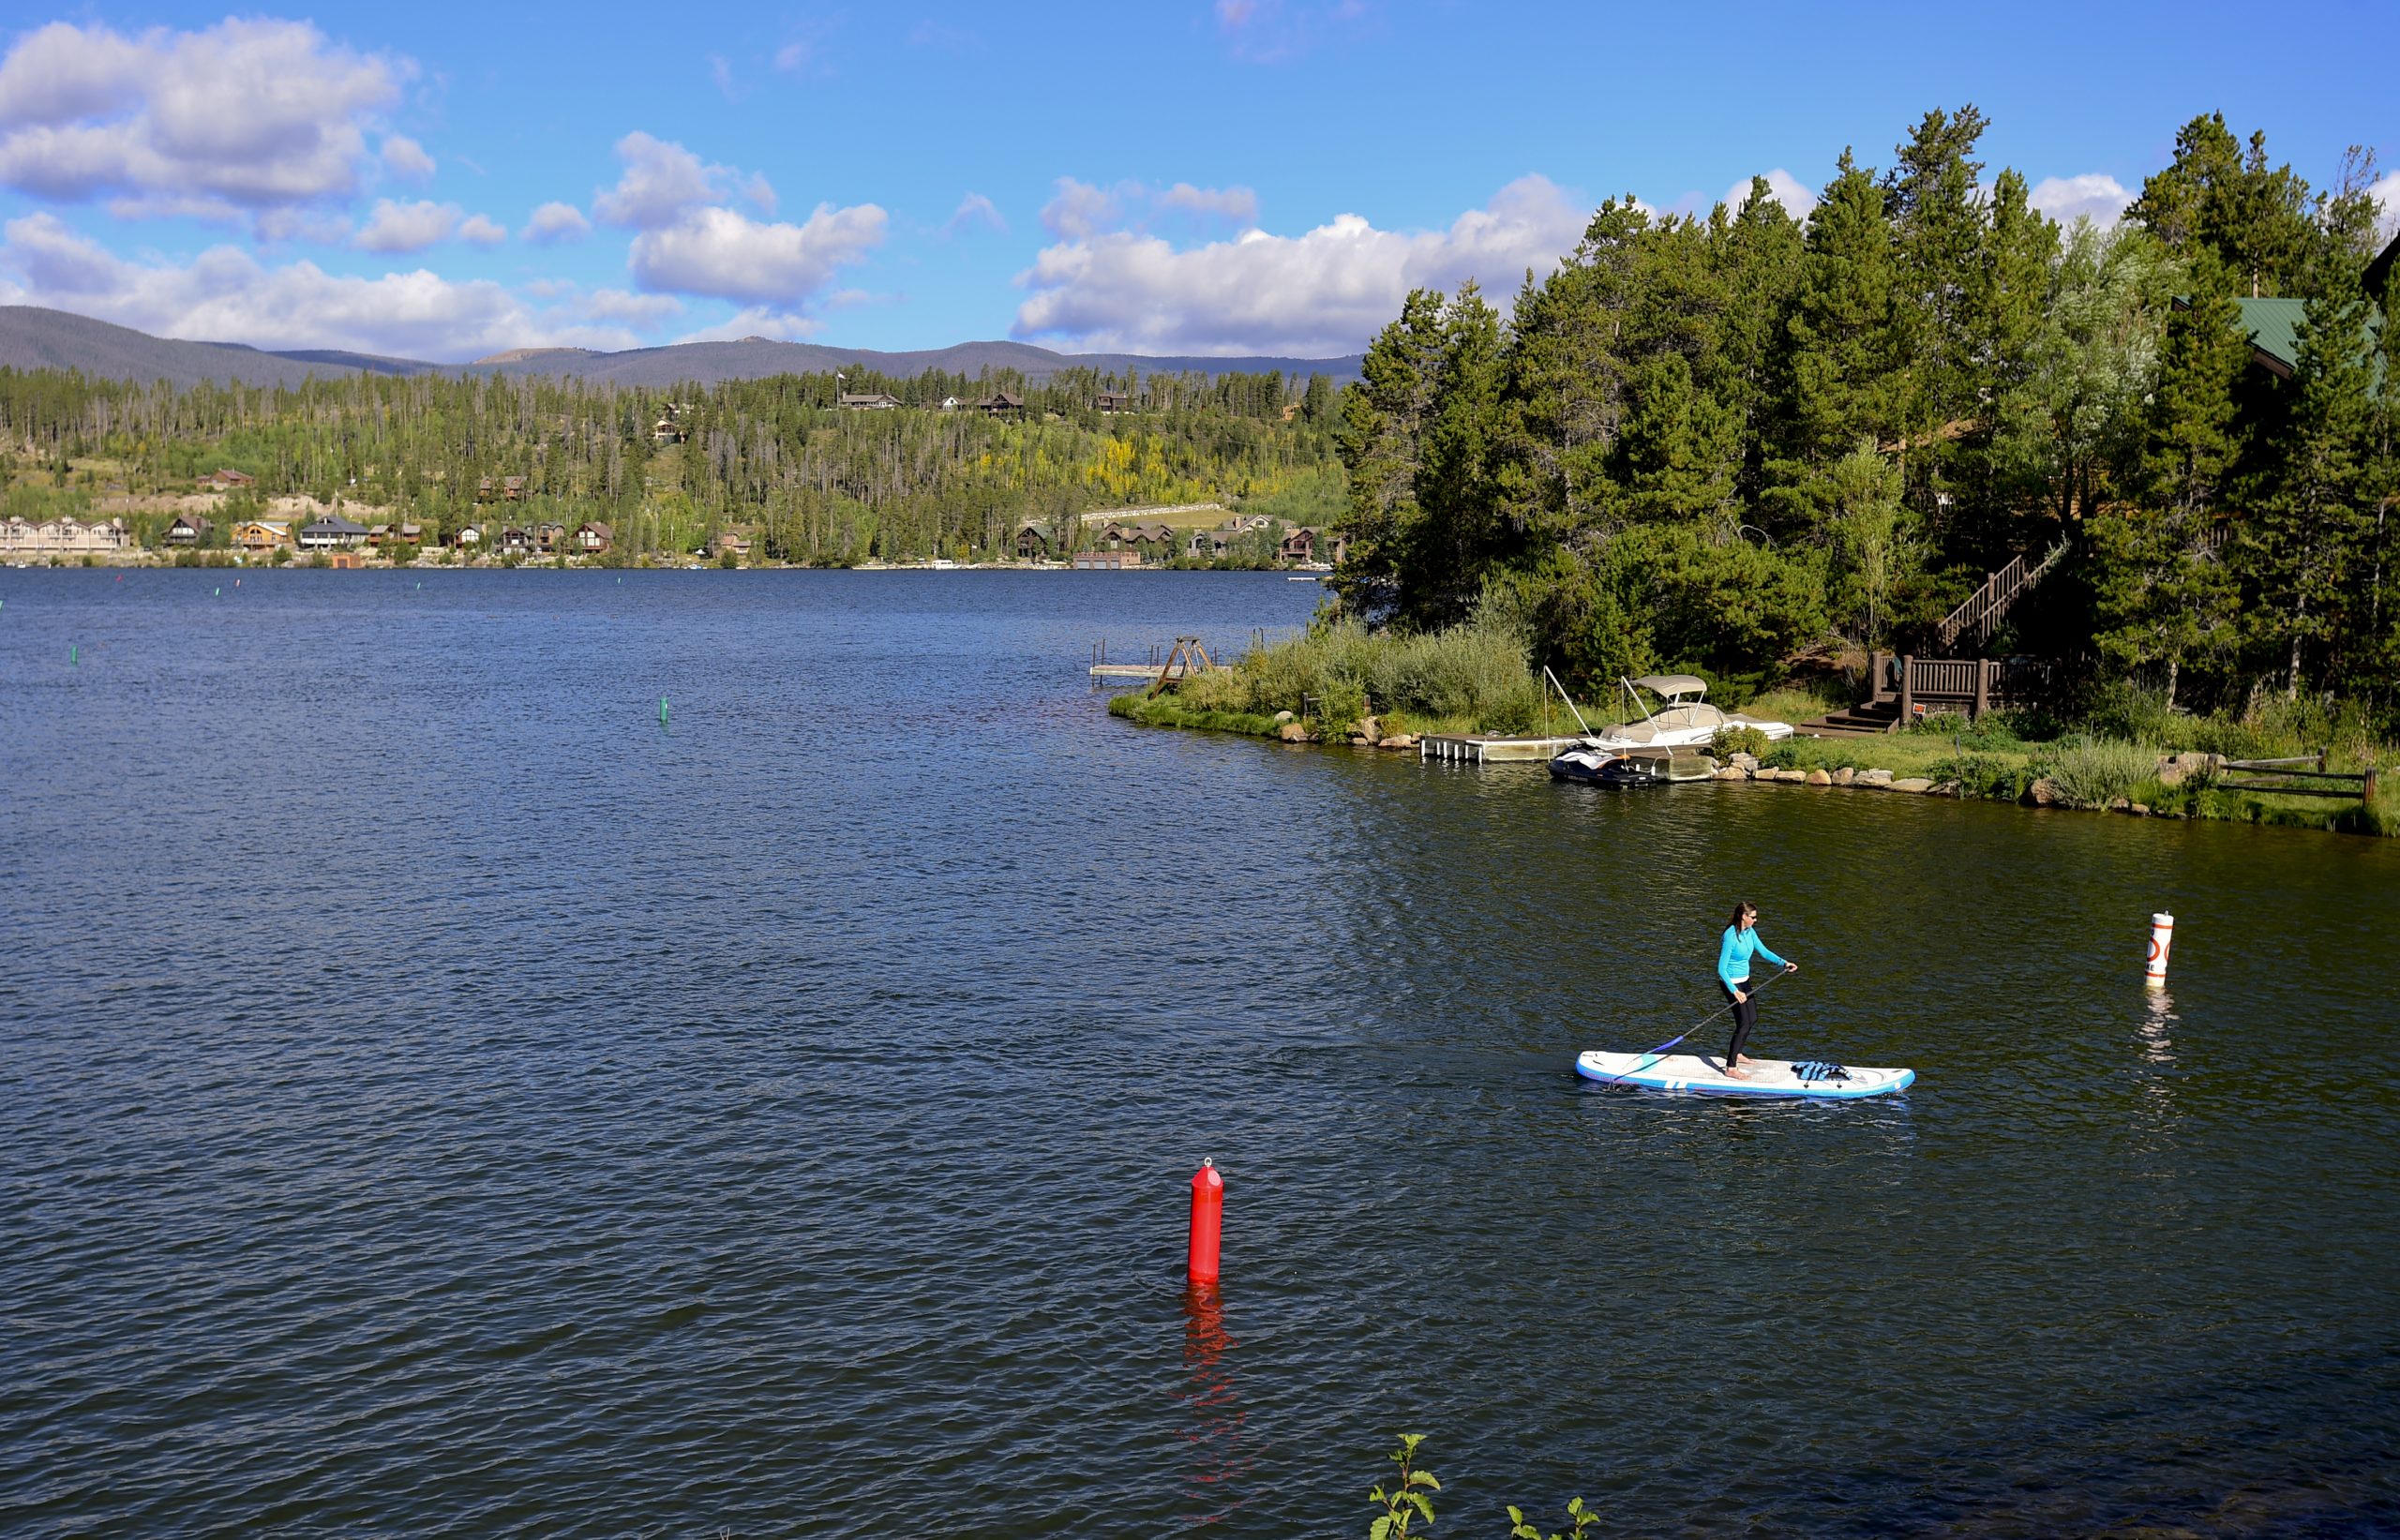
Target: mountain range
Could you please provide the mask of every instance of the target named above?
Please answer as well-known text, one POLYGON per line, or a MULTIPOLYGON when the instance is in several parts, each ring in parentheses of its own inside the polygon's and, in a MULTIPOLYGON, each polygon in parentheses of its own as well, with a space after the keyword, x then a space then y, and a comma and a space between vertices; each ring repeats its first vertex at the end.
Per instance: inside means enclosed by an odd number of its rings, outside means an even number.
POLYGON ((1084 367, 1111 373, 1258 372, 1280 370, 1289 375, 1327 374, 1339 385, 1358 378, 1361 354, 1331 358, 1152 356, 1120 353, 1066 354, 1026 343, 979 340, 934 350, 892 352, 748 337, 734 341, 693 342, 612 352, 573 349, 518 349, 464 364, 443 364, 333 350, 266 351, 237 343, 163 338, 73 313, 35 307, 0 307, 0 367, 77 370, 92 377, 191 385, 205 381, 270 385, 359 374, 477 373, 563 377, 648 387, 862 368, 898 378, 938 370, 974 376, 985 369, 1016 369, 1037 383, 1066 368, 1084 367))

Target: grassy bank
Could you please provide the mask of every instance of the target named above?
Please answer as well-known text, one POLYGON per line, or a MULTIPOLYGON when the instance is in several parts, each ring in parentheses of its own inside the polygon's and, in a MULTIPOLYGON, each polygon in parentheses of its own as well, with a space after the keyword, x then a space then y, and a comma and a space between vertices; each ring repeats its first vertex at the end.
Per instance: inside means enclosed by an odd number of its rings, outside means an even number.
MULTIPOLYGON (((2103 695, 2076 722, 2032 713, 1993 712, 1977 723, 1943 716, 1900 734, 1719 744, 1720 757, 1747 745, 1769 770, 1887 770, 1897 779, 1923 778, 1949 796, 2096 811, 2143 809, 2154 815, 2224 820, 2390 837, 2400 834, 2400 776, 2372 802, 2233 790, 2207 772, 2163 771, 2161 760, 2177 754, 2261 757, 2309 753, 2330 742, 2329 770, 2350 771, 2396 759, 2355 721, 2326 717, 2305 703, 2273 703, 2240 720, 2181 715, 2133 691, 2103 695)), ((1483 622, 1428 635, 1402 635, 1339 622, 1250 654, 1235 666, 1200 675, 1154 698, 1135 690, 1112 698, 1110 713, 1136 724, 1277 737, 1288 710, 1316 740, 1343 741, 1371 715, 1378 736, 1448 732, 1527 733, 1569 730, 1572 722, 1528 666, 1524 646, 1505 624, 1483 622)), ((1805 688, 1787 687, 1758 695, 1742 709, 1761 719, 1802 722, 1834 703, 1805 688)), ((1585 704, 1583 711, 1597 727, 1611 711, 1585 704)))

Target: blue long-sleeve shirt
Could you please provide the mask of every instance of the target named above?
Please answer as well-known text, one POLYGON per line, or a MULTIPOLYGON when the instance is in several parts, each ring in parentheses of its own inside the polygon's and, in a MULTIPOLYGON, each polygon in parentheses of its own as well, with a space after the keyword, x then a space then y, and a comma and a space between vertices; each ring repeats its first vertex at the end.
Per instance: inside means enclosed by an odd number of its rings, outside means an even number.
POLYGON ((1785 961, 1771 950, 1759 936, 1755 930, 1728 926, 1723 934, 1718 970, 1721 981, 1730 988, 1737 986, 1748 978, 1753 953, 1778 967, 1785 966, 1785 961))

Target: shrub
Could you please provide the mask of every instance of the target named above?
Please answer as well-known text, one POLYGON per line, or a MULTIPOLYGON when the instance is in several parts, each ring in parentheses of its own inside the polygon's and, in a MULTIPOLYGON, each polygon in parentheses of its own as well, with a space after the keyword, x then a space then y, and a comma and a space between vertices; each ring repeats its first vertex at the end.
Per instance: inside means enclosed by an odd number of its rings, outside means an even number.
POLYGON ((1711 740, 1711 754, 1720 761, 1727 761, 1735 754, 1747 754, 1762 759, 1773 751, 1773 743, 1762 730, 1752 726, 1729 726, 1717 730, 1711 740))
POLYGON ((1934 766, 1931 774, 1936 781, 1957 781, 1962 796, 2001 800, 2016 800, 2022 797, 2032 781, 2032 773, 2023 764, 2009 758, 1970 752, 1934 766))
POLYGON ((2122 740, 2080 737, 2061 742, 2042 758, 2038 770, 2055 785, 2062 800, 2076 808, 2099 808, 2117 799, 2129 797, 2137 786, 2156 774, 2156 755, 2141 744, 2122 740))
POLYGON ((1311 696, 1311 714, 1334 723, 1355 722, 1363 714, 1402 711, 1420 718, 1467 720, 1493 732, 1520 732, 1540 720, 1542 689, 1527 666, 1525 647, 1514 630, 1492 620, 1478 620, 1439 633, 1371 632, 1355 620, 1338 620, 1284 642, 1251 652, 1233 669, 1196 676, 1181 686, 1180 695, 1194 709, 1269 714, 1282 710, 1298 710, 1311 696))

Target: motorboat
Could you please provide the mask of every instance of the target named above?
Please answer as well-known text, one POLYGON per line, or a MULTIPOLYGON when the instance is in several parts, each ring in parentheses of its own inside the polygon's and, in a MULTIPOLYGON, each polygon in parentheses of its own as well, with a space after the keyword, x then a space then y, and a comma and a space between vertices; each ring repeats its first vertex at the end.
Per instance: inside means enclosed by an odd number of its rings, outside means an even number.
POLYGON ((1622 689, 1640 715, 1607 726, 1582 739, 1586 747, 1621 753, 1638 749, 1666 749, 1707 746, 1718 731, 1730 727, 1753 727, 1772 741, 1792 738, 1792 725, 1725 712, 1705 701, 1706 682, 1695 676, 1656 675, 1620 680, 1622 689), (1658 702, 1655 709, 1644 699, 1645 694, 1658 702))
POLYGON ((1716 758, 1695 747, 1639 747, 1628 750, 1599 748, 1589 739, 1552 758, 1548 765, 1552 779, 1621 786, 1657 785, 1713 779, 1718 770, 1716 758))

